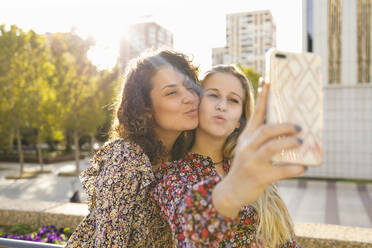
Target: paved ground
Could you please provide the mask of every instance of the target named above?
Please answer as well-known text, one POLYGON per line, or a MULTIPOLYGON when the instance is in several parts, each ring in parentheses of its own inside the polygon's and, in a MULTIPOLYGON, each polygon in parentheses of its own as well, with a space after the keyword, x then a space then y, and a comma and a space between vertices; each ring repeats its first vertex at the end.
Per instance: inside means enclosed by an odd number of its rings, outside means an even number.
MULTIPOLYGON (((66 172, 75 170, 75 165, 73 161, 70 162, 65 162, 45 165, 44 168, 52 171, 52 173, 46 174, 39 174, 36 178, 30 179, 25 179, 13 180, 5 179, 5 175, 16 174, 19 170, 19 165, 16 163, 8 163, 0 162, 0 199, 3 197, 15 199, 51 201, 58 202, 68 202, 74 191, 79 189, 81 201, 87 200, 79 180, 78 177, 66 177, 56 176, 60 172, 66 172), (8 168, 10 170, 1 170, 4 168, 8 168)), ((25 170, 39 169, 38 164, 29 164, 25 163, 25 170)), ((80 169, 83 170, 88 167, 88 159, 80 160, 80 169)))
POLYGON ((288 180, 279 182, 279 189, 283 199, 286 203, 293 220, 297 222, 331 224, 347 226, 352 226, 372 228, 372 184, 362 184, 339 182, 306 180, 288 180))
MULTIPOLYGON (((365 184, 345 183, 325 181, 286 180, 279 183, 279 189, 283 198, 286 203, 294 221, 299 222, 331 224, 372 228, 372 184, 365 184)), ((18 171, 18 164, 14 163, 0 163, 0 200, 6 200, 6 198, 29 200, 39 200, 48 201, 67 202, 70 198, 75 190, 80 190, 80 199, 85 200, 86 196, 83 192, 79 181, 77 177, 61 177, 57 176, 58 172, 65 171, 72 171, 74 168, 74 162, 68 162, 46 165, 45 168, 53 171, 49 174, 42 174, 33 179, 9 180, 4 178, 6 175, 13 174, 18 171), (4 171, 3 168, 9 168, 4 171)), ((81 161, 81 170, 87 168, 88 164, 88 160, 86 159, 81 161)), ((26 164, 25 169, 37 168, 37 164, 26 164)))

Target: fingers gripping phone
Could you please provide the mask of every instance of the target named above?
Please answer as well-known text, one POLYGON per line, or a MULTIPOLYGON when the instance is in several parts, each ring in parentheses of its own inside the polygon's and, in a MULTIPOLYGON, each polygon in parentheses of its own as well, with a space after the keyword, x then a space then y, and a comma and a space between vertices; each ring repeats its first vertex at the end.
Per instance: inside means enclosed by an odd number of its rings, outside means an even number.
POLYGON ((297 136, 303 139, 303 144, 297 148, 288 150, 284 150, 273 157, 272 162, 285 163, 301 164, 307 166, 318 166, 322 164, 323 156, 323 137, 322 133, 323 127, 323 96, 322 87, 321 60, 320 56, 312 53, 295 53, 280 51, 271 48, 266 54, 266 66, 265 81, 270 83, 267 106, 266 123, 292 123, 302 126, 302 132, 297 136))

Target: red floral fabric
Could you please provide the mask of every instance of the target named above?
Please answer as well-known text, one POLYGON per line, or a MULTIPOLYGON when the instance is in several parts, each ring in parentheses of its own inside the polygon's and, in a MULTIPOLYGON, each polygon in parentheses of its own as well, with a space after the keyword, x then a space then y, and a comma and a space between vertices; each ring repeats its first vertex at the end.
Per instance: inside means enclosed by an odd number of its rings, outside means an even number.
MULTIPOLYGON (((162 215, 166 218, 170 225, 178 247, 263 247, 263 244, 256 238, 256 232, 257 214, 253 207, 247 206, 241 208, 238 216, 234 219, 229 218, 219 214, 213 205, 211 197, 214 186, 222 179, 217 173, 213 166, 212 160, 208 157, 204 157, 198 154, 190 153, 186 159, 162 164, 162 168, 155 173, 156 183, 150 192, 150 197, 159 204, 162 215)), ((283 248, 299 248, 300 246, 294 241, 279 246, 283 248)), ((230 164, 227 160, 223 167, 226 173, 228 171, 230 164)))

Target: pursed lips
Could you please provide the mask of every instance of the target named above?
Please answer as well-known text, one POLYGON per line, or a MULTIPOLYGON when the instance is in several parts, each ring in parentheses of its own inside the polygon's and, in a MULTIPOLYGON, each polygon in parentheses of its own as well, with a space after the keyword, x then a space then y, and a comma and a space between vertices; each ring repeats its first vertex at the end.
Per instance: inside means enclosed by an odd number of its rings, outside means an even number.
POLYGON ((192 114, 190 115, 198 113, 198 108, 194 108, 186 112, 184 113, 186 114, 192 114))
POLYGON ((216 119, 219 120, 226 120, 223 116, 219 115, 217 115, 213 117, 216 119))

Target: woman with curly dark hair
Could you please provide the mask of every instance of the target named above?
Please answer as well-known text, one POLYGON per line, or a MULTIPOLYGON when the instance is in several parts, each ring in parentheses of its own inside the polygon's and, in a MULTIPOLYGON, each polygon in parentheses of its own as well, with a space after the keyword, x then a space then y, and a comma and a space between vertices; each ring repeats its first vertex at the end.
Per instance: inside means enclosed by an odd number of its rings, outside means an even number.
POLYGON ((91 166, 80 175, 81 181, 89 197, 89 213, 80 224, 67 243, 66 247, 170 247, 173 243, 169 226, 160 215, 158 207, 148 196, 150 184, 154 181, 154 172, 163 161, 178 159, 185 131, 195 129, 198 124, 198 106, 199 102, 197 68, 192 65, 188 57, 178 52, 167 50, 161 50, 152 53, 140 56, 128 66, 122 90, 116 108, 111 134, 111 141, 105 144, 95 155, 91 161, 91 166))

